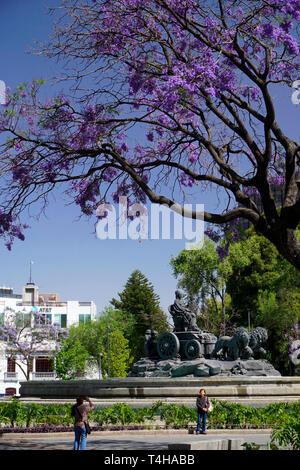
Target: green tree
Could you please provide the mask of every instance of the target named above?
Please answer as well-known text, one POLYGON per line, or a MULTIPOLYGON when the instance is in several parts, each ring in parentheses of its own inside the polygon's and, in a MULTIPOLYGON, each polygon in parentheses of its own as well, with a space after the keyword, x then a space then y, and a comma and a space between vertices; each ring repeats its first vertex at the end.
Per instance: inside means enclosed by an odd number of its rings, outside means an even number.
POLYGON ((101 365, 104 378, 109 375, 115 377, 125 377, 132 361, 131 352, 127 343, 129 343, 124 334, 127 325, 119 311, 114 311, 111 307, 104 310, 97 320, 72 326, 69 331, 69 335, 63 346, 63 350, 57 353, 59 373, 62 378, 72 378, 79 375, 87 371, 88 366, 100 367, 100 353, 102 354, 101 365), (76 364, 76 350, 78 353, 78 360, 76 364))
POLYGON ((57 376, 64 380, 75 379, 76 377, 84 375, 86 364, 89 354, 85 347, 82 345, 78 339, 76 339, 76 334, 71 334, 68 340, 63 341, 60 349, 56 355, 56 372, 57 376))
POLYGON ((135 319, 133 315, 127 312, 125 316, 123 311, 119 309, 115 308, 111 305, 105 307, 98 318, 98 320, 101 320, 101 324, 104 332, 109 326, 113 330, 120 330, 126 338, 130 337, 131 333, 134 329, 135 325, 135 319))
POLYGON ((170 263, 175 277, 179 278, 178 285, 186 294, 186 299, 189 306, 197 314, 197 322, 202 329, 209 329, 213 331, 219 330, 222 313, 224 319, 225 315, 224 307, 225 305, 225 286, 223 276, 217 276, 221 261, 215 249, 214 243, 206 237, 202 249, 186 250, 182 250, 177 257, 172 257, 170 263))
POLYGON ((122 292, 118 293, 120 300, 113 298, 110 303, 116 308, 122 311, 125 319, 134 317, 134 323, 125 335, 129 341, 129 346, 133 355, 135 361, 145 355, 144 348, 144 336, 147 329, 157 330, 159 334, 168 330, 169 328, 167 317, 160 307, 159 302, 159 296, 155 293, 153 285, 150 282, 139 270, 135 270, 131 275, 127 281, 122 292))
MULTIPOLYGON (((110 354, 110 376, 115 377, 126 377, 131 362, 130 359, 130 351, 128 347, 128 340, 124 336, 120 330, 116 330, 111 332, 109 340, 110 344, 109 348, 110 354)), ((108 362, 107 350, 105 350, 103 358, 103 364, 107 371, 107 360, 108 362)))
POLYGON ((300 281, 297 269, 284 259, 273 245, 263 237, 258 235, 252 228, 247 231, 247 240, 238 242, 230 247, 229 254, 232 270, 228 278, 227 288, 231 297, 231 308, 239 313, 239 324, 244 326, 247 322, 248 311, 251 315, 251 327, 261 326, 267 329, 269 337, 266 346, 269 355, 269 359, 282 374, 293 374, 293 368, 289 355, 293 327, 299 323, 300 317, 300 281), (240 259, 243 255, 246 261, 243 267, 239 266, 240 259), (234 265, 233 259, 239 259, 238 263, 234 265))
POLYGON ((253 322, 255 320, 257 305, 257 297, 260 289, 272 289, 272 287, 279 276, 278 267, 278 250, 266 239, 251 231, 246 241, 241 241, 231 246, 229 250, 231 258, 232 266, 232 270, 227 281, 227 289, 232 301, 232 308, 236 310, 239 314, 241 324, 247 325, 249 311, 253 322), (247 261, 242 266, 238 264, 234 264, 232 260, 239 258, 243 254, 247 261))
POLYGON ((278 292, 273 292, 260 290, 258 295, 257 304, 258 313, 256 319, 256 326, 262 326, 266 328, 268 332, 268 339, 266 348, 269 353, 269 358, 273 365, 284 375, 291 375, 293 372, 293 367, 289 356, 292 330, 295 324, 299 324, 300 318, 300 294, 299 290, 294 292, 290 289, 281 288, 278 292))
POLYGON ((216 334, 228 334, 232 328, 232 321, 228 312, 232 313, 229 307, 230 303, 230 297, 227 292, 227 280, 233 269, 232 264, 234 265, 238 263, 239 267, 244 266, 248 261, 244 255, 237 257, 227 257, 221 260, 216 251, 214 243, 208 238, 205 238, 203 247, 198 249, 188 250, 182 250, 176 257, 172 257, 170 263, 173 271, 173 275, 178 279, 178 287, 185 291, 187 303, 198 315, 197 322, 201 329, 205 329, 213 332, 216 334))
POLYGON ((231 297, 231 304, 233 309, 239 313, 241 324, 247 324, 248 311, 250 311, 252 323, 256 323, 257 306, 258 296, 260 290, 279 293, 282 291, 285 293, 280 294, 282 298, 290 292, 300 291, 300 281, 297 269, 285 260, 278 252, 274 245, 263 237, 259 235, 252 228, 247 231, 247 239, 231 245, 229 251, 229 261, 231 265, 231 271, 228 276, 227 285, 227 290, 231 297), (242 257, 245 260, 241 263, 242 257))
POLYGON ((218 268, 221 263, 213 242, 205 237, 204 245, 202 249, 182 250, 176 257, 172 256, 170 263, 175 277, 179 278, 178 287, 184 290, 188 301, 190 305, 198 305, 201 301, 202 305, 209 294, 214 300, 218 297, 222 298, 222 287, 221 280, 218 276, 218 268))

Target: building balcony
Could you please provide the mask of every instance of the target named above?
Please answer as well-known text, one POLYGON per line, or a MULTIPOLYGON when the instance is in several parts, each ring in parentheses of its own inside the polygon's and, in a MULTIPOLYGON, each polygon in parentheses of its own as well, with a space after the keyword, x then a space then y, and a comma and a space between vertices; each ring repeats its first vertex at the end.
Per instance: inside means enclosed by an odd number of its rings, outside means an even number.
POLYGON ((52 380, 56 378, 56 375, 54 371, 52 372, 32 372, 31 375, 31 380, 52 380))
POLYGON ((18 373, 16 372, 5 372, 4 375, 4 382, 18 382, 18 373))
POLYGON ((18 306, 20 307, 23 306, 48 307, 65 307, 67 304, 67 302, 58 302, 54 301, 40 302, 35 302, 26 301, 22 302, 18 302, 17 305, 18 306))

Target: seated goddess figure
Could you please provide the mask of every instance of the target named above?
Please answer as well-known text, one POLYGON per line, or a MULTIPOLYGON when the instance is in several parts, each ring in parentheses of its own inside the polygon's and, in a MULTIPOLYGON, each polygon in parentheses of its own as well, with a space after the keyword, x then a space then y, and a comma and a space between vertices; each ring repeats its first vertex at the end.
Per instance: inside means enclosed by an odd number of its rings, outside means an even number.
POLYGON ((173 304, 168 308, 170 313, 172 316, 174 324, 174 331, 201 331, 197 325, 196 320, 196 315, 185 306, 182 300, 182 294, 179 290, 175 290, 175 300, 173 304))

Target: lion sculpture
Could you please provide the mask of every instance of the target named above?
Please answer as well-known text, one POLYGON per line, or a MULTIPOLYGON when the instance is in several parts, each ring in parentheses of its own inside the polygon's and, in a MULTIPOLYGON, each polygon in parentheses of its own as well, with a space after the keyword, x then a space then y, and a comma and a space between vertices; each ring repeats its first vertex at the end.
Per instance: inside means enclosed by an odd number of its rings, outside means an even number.
POLYGON ((222 354, 223 358, 227 360, 234 360, 241 359, 246 360, 256 358, 267 353, 261 346, 268 338, 267 332, 264 328, 258 327, 249 332, 244 328, 239 328, 232 337, 227 336, 223 336, 218 339, 213 350, 211 357, 216 358, 222 354))

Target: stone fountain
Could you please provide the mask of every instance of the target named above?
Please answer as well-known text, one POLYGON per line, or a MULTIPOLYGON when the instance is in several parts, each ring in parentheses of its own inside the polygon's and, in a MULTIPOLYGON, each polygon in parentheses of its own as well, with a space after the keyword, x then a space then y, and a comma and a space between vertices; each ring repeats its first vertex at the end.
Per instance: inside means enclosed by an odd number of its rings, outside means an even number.
POLYGON ((255 406, 265 406, 270 403, 296 401, 300 400, 300 377, 283 377, 264 357, 266 352, 263 347, 267 337, 267 331, 262 328, 256 328, 250 332, 243 328, 238 329, 232 337, 224 336, 218 338, 210 332, 200 330, 197 325, 195 315, 182 303, 182 294, 176 290, 174 303, 168 308, 174 322, 173 331, 164 333, 159 336, 156 331, 147 330, 145 336, 145 356, 135 363, 126 378, 110 378, 103 380, 73 380, 65 381, 59 380, 22 382, 20 392, 22 401, 52 403, 72 402, 77 395, 89 395, 97 406, 108 407, 120 402, 129 404, 135 408, 149 406, 158 401, 193 407, 200 388, 204 387, 211 398, 255 406))

